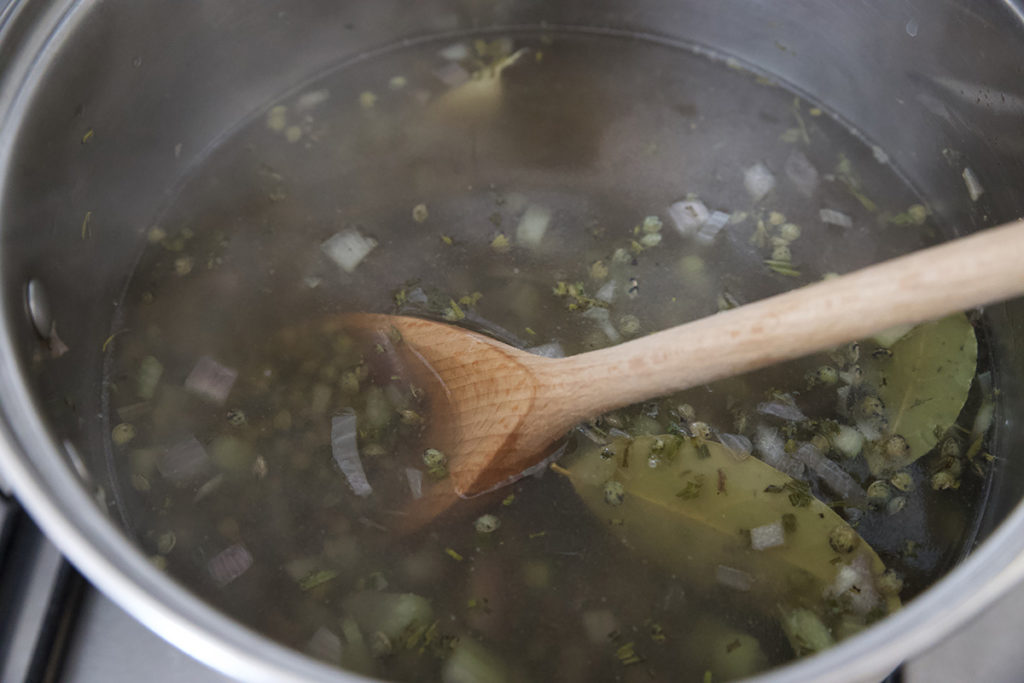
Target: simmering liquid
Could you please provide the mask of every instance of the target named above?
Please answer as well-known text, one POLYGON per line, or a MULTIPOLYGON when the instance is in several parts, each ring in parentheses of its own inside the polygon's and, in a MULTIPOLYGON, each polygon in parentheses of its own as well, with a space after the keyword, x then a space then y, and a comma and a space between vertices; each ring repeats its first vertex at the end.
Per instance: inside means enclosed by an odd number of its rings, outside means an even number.
MULTIPOLYGON (((674 46, 623 37, 558 33, 495 35, 412 45, 348 65, 281 97, 227 135, 154 220, 148 246, 124 295, 125 318, 108 346, 108 415, 120 506, 144 550, 167 572, 236 619, 293 647, 351 670, 393 680, 721 681, 782 663, 854 632, 887 613, 886 597, 908 601, 947 569, 970 540, 985 479, 983 412, 990 389, 961 344, 941 366, 968 372, 956 386, 916 380, 912 343, 931 354, 932 331, 906 331, 602 416, 568 435, 558 464, 456 508, 413 534, 400 531, 410 503, 446 476, 447 457, 426 440, 431 407, 400 359, 400 339, 368 344, 335 323, 341 311, 401 312, 464 325, 541 354, 573 354, 613 344, 920 248, 939 239, 925 205, 875 150, 813 103, 734 64, 674 46), (799 482, 783 492, 798 513, 830 507, 860 545, 823 536, 820 547, 841 566, 869 545, 890 571, 867 577, 874 600, 860 607, 845 588, 797 597, 791 586, 768 586, 770 599, 755 598, 758 554, 781 553, 799 529, 785 513, 775 523, 718 531, 756 564, 742 569, 696 546, 685 572, 628 533, 633 524, 680 530, 701 519, 701 497, 727 493, 723 466, 716 482, 688 477, 684 459, 720 443, 737 456, 759 458, 799 482), (593 507, 572 475, 596 450, 619 458, 630 445, 647 459, 634 467, 671 467, 680 489, 648 518, 619 519, 612 509, 637 495, 628 471, 609 474, 593 507), (923 457, 904 458, 912 420, 928 420, 923 457), (960 392, 955 408, 914 419, 916 406, 960 392), (709 586, 693 579, 704 561, 716 579, 709 586), (896 376, 907 389, 892 399, 896 376)), ((975 339, 962 315, 952 332, 975 339)))

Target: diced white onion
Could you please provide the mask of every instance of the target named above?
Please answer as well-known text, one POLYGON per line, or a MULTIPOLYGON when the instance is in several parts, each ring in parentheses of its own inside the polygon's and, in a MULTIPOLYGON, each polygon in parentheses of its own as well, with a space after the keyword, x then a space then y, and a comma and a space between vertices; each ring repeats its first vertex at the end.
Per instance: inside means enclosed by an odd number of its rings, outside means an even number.
POLYGON ((329 662, 336 662, 340 661, 342 654, 342 644, 340 638, 326 627, 321 626, 313 635, 308 642, 306 648, 306 652, 315 658, 329 662))
POLYGON ((359 231, 353 228, 337 233, 325 241, 321 246, 321 250, 340 267, 346 272, 351 273, 378 244, 375 239, 362 235, 359 231))
POLYGON ((825 589, 825 598, 842 598, 849 601, 850 610, 861 615, 867 614, 879 604, 880 598, 879 594, 875 587, 870 558, 864 554, 860 554, 848 564, 841 567, 831 585, 825 589))
POLYGON ((740 591, 749 591, 753 585, 754 581, 754 577, 750 574, 744 571, 724 565, 718 565, 716 568, 716 579, 719 584, 740 591))
POLYGON ((780 400, 775 400, 758 404, 756 409, 758 413, 773 416, 786 421, 795 422, 803 421, 807 419, 805 414, 794 404, 780 400))
POLYGON ((877 342, 881 347, 889 348, 911 331, 915 326, 911 324, 904 324, 891 327, 878 333, 873 336, 873 340, 877 342))
POLYGON ((878 425, 875 424, 866 420, 858 420, 856 424, 857 429, 867 441, 876 441, 882 437, 882 432, 878 425))
POLYGON ((329 99, 329 92, 324 88, 319 90, 311 91, 301 94, 296 102, 295 109, 300 112, 309 110, 325 102, 329 99))
POLYGON ((565 353, 561 344, 556 341, 532 347, 526 349, 526 351, 535 355, 551 358, 561 358, 565 357, 565 353))
POLYGON ((809 443, 803 443, 796 450, 794 457, 819 476, 828 488, 842 499, 851 500, 863 497, 866 493, 855 480, 836 463, 823 454, 813 445, 809 443))
POLYGON ((860 454, 862 448, 864 443, 864 436, 856 429, 847 425, 840 425, 838 434, 832 437, 832 446, 838 451, 848 458, 853 458, 860 454))
POLYGON ((594 320, 612 343, 618 343, 621 339, 621 335, 611 323, 608 310, 604 308, 597 307, 593 307, 583 313, 584 317, 594 320))
POLYGON ((761 161, 748 168, 744 173, 744 185, 750 195, 755 202, 759 201, 767 194, 774 189, 776 183, 774 175, 771 172, 761 161))
POLYGON ((811 197, 817 189, 819 182, 819 173, 807 158, 801 151, 793 149, 787 158, 784 168, 786 175, 800 193, 806 197, 811 197))
POLYGON ((988 398, 985 398, 978 410, 972 428, 971 437, 972 441, 986 434, 993 421, 994 416, 995 402, 988 398))
POLYGON ((785 451, 785 443, 777 429, 763 425, 758 425, 756 432, 754 442, 756 452, 764 462, 796 479, 801 479, 804 473, 805 466, 785 451))
POLYGON ((519 221, 516 231, 516 242, 527 247, 535 248, 539 246, 551 222, 551 213, 549 209, 538 205, 530 205, 519 221))
POLYGON ((423 472, 414 468, 406 468, 405 471, 411 494, 414 500, 421 498, 423 494, 422 492, 423 472))
POLYGON ((364 497, 372 494, 372 488, 368 481, 359 456, 357 442, 357 417, 353 411, 346 411, 342 414, 331 418, 331 437, 332 455, 345 477, 356 496, 364 497))
POLYGON ((781 520, 771 523, 750 529, 751 545, 752 549, 757 550, 762 550, 783 545, 785 541, 785 534, 783 525, 781 520))
POLYGON ((721 433, 718 436, 721 443, 737 461, 743 461, 750 457, 753 450, 752 442, 746 437, 741 435, 726 433, 721 433))
POLYGON ((210 465, 210 460, 201 443, 194 436, 172 446, 162 453, 157 460, 157 468, 163 477, 174 483, 183 483, 194 479, 206 472, 210 465))
POLYGON ((443 59, 450 61, 460 61, 466 59, 470 56, 470 50, 468 45, 464 43, 455 43, 445 47, 438 51, 438 55, 443 59))
POLYGON ((185 380, 185 388, 189 391, 219 404, 223 404, 229 395, 237 376, 237 371, 221 364, 209 357, 205 356, 200 358, 196 365, 185 380))
POLYGON ((224 587, 246 572, 251 566, 253 562, 252 556, 242 544, 235 544, 226 548, 215 556, 208 562, 207 567, 209 574, 220 587, 224 587))
POLYGON ((163 373, 164 368, 158 359, 153 356, 145 356, 140 363, 137 380, 137 392, 139 397, 147 400, 153 398, 163 373))
POLYGON ((975 173, 969 167, 965 167, 962 174, 965 184, 972 202, 976 202, 982 195, 985 191, 975 173))
POLYGON ((852 218, 844 213, 831 209, 824 208, 819 211, 819 215, 820 219, 823 223, 830 224, 845 228, 851 228, 853 224, 852 218))
POLYGON ((705 205, 699 200, 675 202, 668 209, 669 216, 679 233, 685 236, 693 236, 709 217, 709 212, 705 205))
POLYGON ((596 299, 610 304, 613 303, 616 297, 617 284, 617 280, 610 280, 601 286, 595 294, 596 299))
POLYGON ((218 473, 212 477, 200 486, 193 497, 193 503, 197 503, 208 497, 218 490, 223 485, 225 478, 224 473, 218 473))
POLYGON ((697 241, 703 244, 711 244, 723 227, 729 223, 730 218, 730 214, 719 211, 714 211, 708 218, 698 232, 695 237, 697 241))

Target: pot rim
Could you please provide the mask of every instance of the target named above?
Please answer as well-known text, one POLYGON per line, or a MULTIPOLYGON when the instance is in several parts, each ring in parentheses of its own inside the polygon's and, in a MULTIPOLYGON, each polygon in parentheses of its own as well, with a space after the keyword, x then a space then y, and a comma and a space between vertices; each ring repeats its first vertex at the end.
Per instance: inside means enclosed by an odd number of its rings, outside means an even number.
MULTIPOLYGON (((209 605, 153 565, 104 512, 62 456, 63 448, 45 426, 23 369, 16 361, 18 344, 10 320, 22 313, 9 296, 0 325, 0 476, 59 550, 103 593, 155 633, 198 660, 231 677, 249 681, 364 681, 372 679, 348 673, 280 644, 244 626, 209 605)), ((941 640, 976 615, 1024 577, 1024 504, 1018 504, 992 534, 961 563, 899 612, 822 653, 771 670, 757 677, 762 682, 876 680, 941 640)), ((0 1, 0 47, 9 41, 23 44, 28 49, 17 49, 0 78, 0 130, 15 127, 25 117, 35 75, 44 72, 63 34, 73 30, 90 3, 77 0, 55 0, 29 20, 31 28, 19 35, 19 14, 30 4, 15 0, 5 7, 0 1)), ((7 186, 15 136, 9 135, 0 143, 0 187, 7 186)))

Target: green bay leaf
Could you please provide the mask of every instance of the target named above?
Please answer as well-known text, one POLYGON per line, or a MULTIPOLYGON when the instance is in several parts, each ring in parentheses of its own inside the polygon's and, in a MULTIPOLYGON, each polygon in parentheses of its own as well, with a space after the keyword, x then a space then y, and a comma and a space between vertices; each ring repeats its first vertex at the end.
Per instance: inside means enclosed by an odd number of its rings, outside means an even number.
POLYGON ((954 424, 964 406, 977 366, 977 341, 973 327, 964 314, 956 314, 939 320, 919 325, 891 346, 891 358, 866 360, 863 368, 865 381, 878 389, 878 394, 884 403, 889 433, 904 436, 909 447, 904 457, 893 458, 881 449, 864 449, 872 474, 879 476, 905 467, 931 450, 937 443, 942 432, 954 424))
MULTIPOLYGON (((806 493, 806 486, 752 456, 740 461, 721 444, 663 435, 614 440, 610 445, 585 448, 566 466, 575 491, 609 531, 640 556, 699 586, 731 585, 746 594, 745 602, 758 604, 766 612, 782 604, 806 608, 824 616, 827 591, 843 568, 857 562, 866 563, 875 578, 886 570, 880 558, 834 510, 806 493), (751 530, 779 523, 786 529, 782 545, 756 550, 752 547, 751 530), (854 539, 851 552, 836 552, 829 541, 836 528, 854 539)), ((875 606, 889 612, 900 606, 898 598, 890 598, 875 606)))

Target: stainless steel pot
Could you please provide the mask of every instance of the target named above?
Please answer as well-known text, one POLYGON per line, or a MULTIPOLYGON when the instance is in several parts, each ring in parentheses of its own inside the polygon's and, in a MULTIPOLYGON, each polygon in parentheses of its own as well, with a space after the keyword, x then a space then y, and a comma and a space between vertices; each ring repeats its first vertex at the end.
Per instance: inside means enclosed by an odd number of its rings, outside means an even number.
MULTIPOLYGON (((116 303, 144 238, 144 227, 184 174, 241 118, 326 68, 403 41, 512 27, 547 26, 654 36, 723 54, 775 76, 834 111, 885 152, 952 231, 969 231, 1024 215, 1024 5, 1017 0, 924 3, 734 0, 601 0, 546 2, 487 0, 245 2, 229 0, 187 4, 165 0, 137 3, 76 0, 13 0, 0 13, 0 267, 3 313, 0 331, 0 478, 10 486, 56 543, 94 583, 153 630, 207 664, 244 680, 356 680, 252 633, 215 611, 149 564, 122 529, 117 510, 108 497, 100 416, 101 348, 118 313, 116 303), (985 192, 971 202, 962 175, 969 166, 985 192), (49 358, 54 326, 70 351, 58 359, 49 358), (87 155, 80 152, 82 137, 93 127, 99 136, 87 155), (97 217, 85 242, 80 235, 87 210, 97 217)), ((959 567, 896 615, 828 652, 766 674, 762 680, 871 680, 948 634, 1001 594, 1024 573, 1024 466, 1017 455, 1024 444, 1024 346, 1024 302, 1014 302, 987 310, 1000 393, 994 445, 999 460, 977 546, 959 567)))

